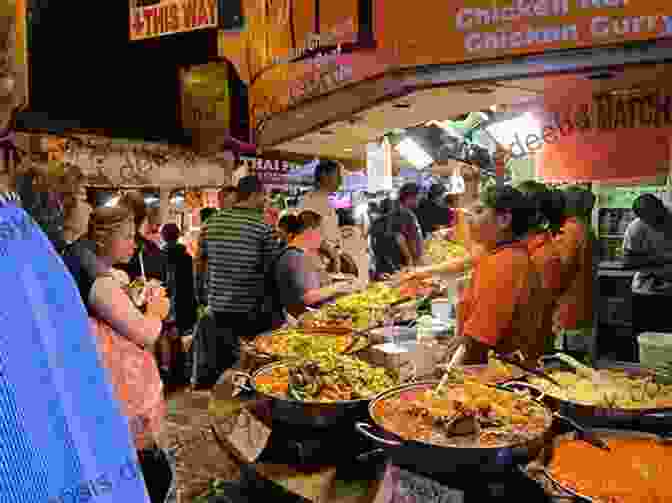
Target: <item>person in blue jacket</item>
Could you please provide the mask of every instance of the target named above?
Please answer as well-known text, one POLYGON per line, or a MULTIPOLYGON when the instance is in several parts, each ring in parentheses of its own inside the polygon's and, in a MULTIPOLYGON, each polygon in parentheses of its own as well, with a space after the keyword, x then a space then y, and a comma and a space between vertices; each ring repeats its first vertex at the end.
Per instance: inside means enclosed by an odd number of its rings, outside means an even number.
POLYGON ((90 331, 87 315, 74 281, 50 241, 35 222, 20 206, 18 195, 0 192, 0 283, 3 292, 0 305, 0 503, 68 503, 75 502, 118 503, 148 503, 149 499, 127 421, 122 415, 105 372, 98 359, 95 341, 90 331))

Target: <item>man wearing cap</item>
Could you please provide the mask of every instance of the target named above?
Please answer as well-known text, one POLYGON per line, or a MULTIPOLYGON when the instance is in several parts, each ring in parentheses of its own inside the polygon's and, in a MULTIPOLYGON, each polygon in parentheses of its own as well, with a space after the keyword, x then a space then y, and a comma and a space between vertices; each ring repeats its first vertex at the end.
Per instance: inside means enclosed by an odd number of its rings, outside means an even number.
POLYGON ((262 186, 255 176, 246 176, 239 181, 237 203, 230 209, 222 211, 209 219, 203 246, 202 257, 207 263, 209 274, 208 304, 214 314, 218 329, 217 369, 220 373, 236 364, 239 357, 239 336, 254 336, 268 328, 264 324, 259 308, 264 299, 265 273, 269 268, 278 246, 273 234, 273 229, 264 222, 264 196, 262 186))

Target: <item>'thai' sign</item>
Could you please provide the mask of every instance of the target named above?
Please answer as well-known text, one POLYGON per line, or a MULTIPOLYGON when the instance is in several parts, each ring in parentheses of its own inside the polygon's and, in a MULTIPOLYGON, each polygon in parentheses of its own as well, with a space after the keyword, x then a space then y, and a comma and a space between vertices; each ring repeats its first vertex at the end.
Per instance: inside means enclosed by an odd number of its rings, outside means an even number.
POLYGON ((154 38, 161 36, 209 28, 216 28, 218 24, 218 11, 217 0, 130 0, 130 41, 154 38))

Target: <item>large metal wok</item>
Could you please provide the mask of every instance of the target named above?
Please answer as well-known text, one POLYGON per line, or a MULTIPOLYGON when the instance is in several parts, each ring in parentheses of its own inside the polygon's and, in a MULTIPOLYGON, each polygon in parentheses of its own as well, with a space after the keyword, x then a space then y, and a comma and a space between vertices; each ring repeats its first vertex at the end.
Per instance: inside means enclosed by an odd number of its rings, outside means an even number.
POLYGON ((546 427, 543 433, 530 440, 518 444, 501 447, 484 447, 480 448, 439 446, 418 440, 405 440, 385 428, 376 416, 376 406, 381 402, 401 395, 435 388, 440 381, 425 381, 393 388, 382 393, 372 400, 368 407, 369 415, 375 426, 360 422, 355 425, 358 431, 386 448, 394 463, 404 466, 413 466, 417 472, 432 474, 454 473, 466 469, 476 469, 481 473, 495 474, 510 470, 513 465, 524 464, 537 457, 542 448, 552 435, 551 430, 553 419, 553 413, 541 404, 546 414, 546 427))
MULTIPOLYGON (((668 421, 672 419, 672 408, 642 409, 626 409, 584 404, 555 397, 548 393, 537 390, 544 395, 544 401, 551 409, 556 410, 562 415, 591 426, 614 427, 619 426, 633 428, 638 424, 655 425, 663 421, 668 421)), ((594 367, 599 370, 621 370, 634 377, 652 376, 652 371, 634 363, 613 362, 598 364, 594 367)), ((565 368, 562 363, 550 362, 544 366, 544 370, 565 368)))
POLYGON ((267 374, 278 368, 287 367, 290 361, 270 363, 260 368, 250 375, 242 372, 235 372, 235 380, 241 379, 245 381, 240 387, 245 391, 252 393, 266 401, 269 405, 272 419, 293 425, 323 428, 346 422, 353 423, 359 420, 366 418, 368 405, 371 399, 363 399, 325 403, 300 401, 287 398, 282 398, 260 392, 255 385, 257 377, 267 374))
MULTIPOLYGON (((580 501, 589 502, 595 501, 591 497, 577 492, 556 480, 549 469, 549 465, 553 458, 554 448, 562 441, 568 439, 572 440, 576 439, 576 435, 573 431, 566 434, 560 435, 554 438, 552 442, 544 449, 539 457, 521 469, 530 478, 541 484, 547 493, 554 497, 574 498, 580 501)), ((654 434, 636 431, 605 429, 596 429, 592 431, 603 439, 616 438, 639 439, 648 439, 663 443, 669 442, 669 440, 663 437, 654 434)))

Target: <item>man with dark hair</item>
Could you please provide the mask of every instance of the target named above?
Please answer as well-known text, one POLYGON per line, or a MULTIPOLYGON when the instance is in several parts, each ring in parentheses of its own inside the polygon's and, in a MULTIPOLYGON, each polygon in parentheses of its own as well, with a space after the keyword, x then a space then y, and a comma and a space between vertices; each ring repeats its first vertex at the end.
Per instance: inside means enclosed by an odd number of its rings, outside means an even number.
POLYGON ((304 197, 303 208, 314 211, 322 216, 322 248, 332 260, 335 272, 340 272, 340 260, 339 253, 341 246, 341 234, 338 223, 338 217, 336 212, 329 202, 329 195, 337 191, 340 183, 341 164, 331 160, 323 160, 317 166, 315 172, 315 191, 309 193, 304 197))
POLYGON ((392 215, 393 226, 397 226, 405 239, 408 245, 414 264, 417 265, 422 257, 424 249, 423 245, 422 232, 415 211, 417 211, 419 189, 417 184, 413 183, 406 183, 399 189, 399 207, 392 215))
MULTIPOLYGON (((659 198, 651 194, 643 194, 633 202, 633 211, 637 218, 630 223, 626 230, 623 243, 624 259, 629 266, 638 268, 632 283, 632 293, 633 321, 635 335, 645 331, 668 332, 672 326, 665 316, 654 315, 663 312, 668 308, 672 299, 672 213, 659 198)), ((633 348, 636 346, 633 340, 633 348)))
POLYGON ((391 200, 387 199, 381 203, 383 215, 371 224, 370 235, 371 251, 373 256, 372 275, 374 279, 380 279, 383 275, 395 273, 405 267, 415 267, 419 265, 419 260, 422 255, 423 243, 420 227, 416 217, 411 208, 416 208, 418 189, 417 184, 406 184, 401 189, 399 195, 399 205, 395 205, 391 200))
POLYGON ((430 188, 428 196, 419 205, 416 214, 424 236, 428 236, 440 227, 451 225, 453 220, 452 211, 444 202, 445 186, 436 182, 430 188))
POLYGON ((210 380, 213 385, 221 372, 237 364, 239 356, 239 336, 251 337, 267 329, 263 313, 258 312, 264 297, 265 275, 278 248, 272 228, 263 222, 264 195, 261 183, 253 176, 242 177, 239 183, 237 202, 231 209, 223 210, 209 220, 203 245, 202 258, 207 263, 209 278, 208 304, 214 315, 218 329, 217 368, 210 380))

